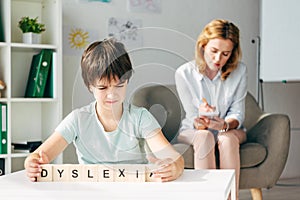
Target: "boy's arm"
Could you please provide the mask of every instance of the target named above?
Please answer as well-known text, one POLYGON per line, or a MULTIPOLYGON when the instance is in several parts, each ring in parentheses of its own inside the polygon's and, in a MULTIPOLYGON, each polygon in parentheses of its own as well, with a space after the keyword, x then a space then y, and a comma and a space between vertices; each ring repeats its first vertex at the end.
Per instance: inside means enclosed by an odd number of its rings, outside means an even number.
POLYGON ((146 140, 149 147, 151 151, 156 157, 155 159, 150 159, 150 162, 154 160, 156 164, 158 164, 157 174, 162 178, 162 181, 169 181, 177 179, 182 173, 184 168, 184 162, 183 158, 172 146, 165 137, 160 129, 155 129, 146 140))
POLYGON ((62 137, 60 133, 56 132, 54 132, 46 141, 35 150, 32 154, 37 153, 41 152, 39 151, 43 151, 43 153, 45 153, 49 160, 49 162, 53 161, 68 145, 67 141, 62 137))
POLYGON ((27 175, 30 179, 30 180, 34 181, 36 177, 38 177, 40 174, 41 169, 40 165, 49 163, 53 160, 66 148, 68 144, 66 140, 62 137, 60 133, 56 132, 54 132, 49 138, 32 153, 25 159, 24 166, 26 170, 27 174, 27 175))

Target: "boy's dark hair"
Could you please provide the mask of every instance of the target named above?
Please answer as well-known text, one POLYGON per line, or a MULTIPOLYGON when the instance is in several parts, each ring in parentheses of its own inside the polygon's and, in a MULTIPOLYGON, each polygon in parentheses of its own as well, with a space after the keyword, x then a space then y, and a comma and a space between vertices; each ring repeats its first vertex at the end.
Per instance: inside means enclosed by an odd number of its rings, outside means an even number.
POLYGON ((87 88, 90 89, 90 85, 95 85, 97 81, 103 78, 107 78, 109 82, 110 81, 118 77, 122 81, 129 80, 132 75, 132 65, 128 54, 123 44, 119 42, 112 38, 108 39, 101 41, 97 41, 90 44, 84 52, 81 59, 81 65, 82 77, 87 88))

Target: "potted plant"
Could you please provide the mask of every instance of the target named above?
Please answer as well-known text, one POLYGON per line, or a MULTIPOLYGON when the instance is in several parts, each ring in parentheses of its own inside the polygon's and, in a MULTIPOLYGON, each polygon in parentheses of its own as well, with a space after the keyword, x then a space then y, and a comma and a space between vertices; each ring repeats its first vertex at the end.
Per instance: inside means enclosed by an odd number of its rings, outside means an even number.
POLYGON ((38 17, 34 18, 31 18, 27 16, 26 17, 22 17, 18 23, 18 26, 21 30, 23 34, 23 42, 26 43, 31 43, 37 44, 35 43, 40 43, 41 33, 45 31, 45 24, 39 23, 38 21, 38 17))

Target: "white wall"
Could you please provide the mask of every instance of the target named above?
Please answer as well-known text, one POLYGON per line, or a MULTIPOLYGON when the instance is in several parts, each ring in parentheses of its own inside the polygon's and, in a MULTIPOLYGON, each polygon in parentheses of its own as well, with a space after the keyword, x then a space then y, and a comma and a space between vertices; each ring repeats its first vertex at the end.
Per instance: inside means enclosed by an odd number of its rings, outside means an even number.
MULTIPOLYGON (((217 18, 222 18, 227 19, 233 22, 240 28, 241 34, 241 44, 243 52, 243 61, 248 67, 249 84, 248 88, 254 94, 256 94, 256 51, 257 45, 250 42, 259 35, 259 0, 189 0, 185 1, 179 0, 162 0, 162 12, 158 14, 136 13, 128 12, 126 8, 126 0, 112 0, 110 4, 102 3, 82 3, 78 0, 63 0, 63 25, 73 27, 96 30, 100 39, 107 37, 107 24, 110 17, 137 19, 141 19, 143 27, 148 28, 144 32, 144 47, 155 47, 151 49, 144 48, 138 51, 132 51, 130 55, 134 64, 135 73, 134 78, 130 81, 129 94, 138 87, 150 82, 161 83, 174 83, 174 72, 177 67, 188 60, 193 59, 195 41, 202 28, 211 20, 217 18)), ((64 54, 63 59, 64 72, 63 79, 63 112, 65 116, 68 113, 75 107, 82 105, 91 100, 91 97, 83 85, 79 74, 78 74, 80 59, 80 55, 70 55, 64 54)), ((65 162, 74 162, 74 152, 72 148, 68 148, 64 154, 64 158, 65 162)))
MULTIPOLYGON (((257 45, 256 37, 260 35, 259 29, 260 17, 260 0, 188 0, 184 1, 180 0, 162 0, 162 12, 158 14, 131 13, 126 10, 126 0, 112 0, 110 4, 100 3, 78 3, 80 0, 63 0, 63 22, 64 26, 71 26, 97 30, 99 39, 107 38, 107 20, 111 17, 137 19, 141 19, 143 27, 161 27, 160 32, 155 29, 147 29, 144 40, 146 46, 154 45, 155 49, 148 49, 144 48, 138 51, 131 51, 130 55, 134 63, 136 72, 131 82, 138 87, 142 84, 149 82, 172 83, 174 70, 183 62, 193 57, 193 42, 197 37, 202 28, 206 23, 215 18, 223 18, 231 20, 238 25, 241 31, 241 42, 243 53, 243 61, 248 67, 248 88, 255 96, 257 87, 256 82, 257 78, 256 61, 257 45), (162 46, 164 50, 157 50, 162 46), (171 53, 173 50, 178 54, 171 53), (255 40, 254 44, 250 41, 255 40)), ((300 108, 297 104, 300 94, 300 83, 285 84, 277 83, 264 83, 263 88, 264 106, 266 112, 284 113, 290 116, 292 129, 290 151, 287 164, 282 176, 283 178, 296 177, 300 177, 300 158, 297 153, 300 151, 300 133, 299 128, 300 120, 299 116, 300 108)), ((64 66, 63 89, 64 98, 63 103, 63 111, 65 115, 71 111, 73 107, 83 104, 91 99, 85 88, 82 84, 80 76, 78 73, 80 57, 79 55, 70 56, 65 54, 63 62, 64 66)), ((75 162, 74 151, 71 145, 66 151, 64 158, 64 162, 75 162)), ((132 85, 130 91, 135 89, 132 85)), ((271 8, 266 11, 273 11, 271 8)), ((278 22, 279 25, 285 22, 278 22)))
MULTIPOLYGON (((206 24, 213 19, 218 18, 224 18, 234 22, 241 29, 241 44, 243 52, 243 61, 248 66, 249 80, 249 90, 256 95, 256 44, 250 42, 257 37, 259 33, 259 0, 229 0, 225 1, 221 0, 162 0, 162 12, 158 14, 140 13, 127 12, 126 0, 114 0, 110 3, 82 3, 78 0, 63 0, 63 26, 69 26, 96 30, 100 39, 107 37, 107 29, 108 19, 111 17, 135 19, 142 19, 143 33, 144 46, 140 49, 131 51, 130 55, 134 64, 134 68, 136 72, 129 88, 129 96, 132 91, 149 82, 162 83, 174 83, 174 73, 177 67, 189 60, 193 59, 195 42, 199 33, 206 24)), ((72 56, 64 54, 64 114, 68 113, 73 107, 77 107, 86 103, 91 98, 81 99, 79 102, 77 97, 89 96, 83 86, 79 75, 77 79, 75 78, 78 70, 80 57, 79 55, 72 56), (74 83, 76 88, 73 93, 72 87, 74 83), (69 100, 73 97, 73 101, 69 100)))
MULTIPOLYGON (((248 88, 255 96, 257 87, 256 85, 257 75, 256 66, 256 50, 257 46, 251 42, 259 35, 259 0, 188 0, 184 1, 180 0, 162 0, 162 12, 158 14, 132 13, 127 11, 126 6, 126 0, 112 0, 110 4, 100 3, 79 3, 79 0, 63 0, 63 25, 96 30, 100 39, 107 37, 107 24, 110 17, 137 19, 141 19, 143 27, 161 27, 161 29, 147 29, 144 37, 145 47, 152 45, 153 49, 148 49, 144 48, 138 51, 133 51, 129 54, 132 58, 136 72, 131 82, 131 86, 130 90, 134 90, 133 85, 139 87, 143 84, 150 82, 169 83, 174 83, 174 78, 173 73, 178 66, 184 62, 193 58, 194 50, 194 42, 204 25, 213 19, 218 18, 224 18, 234 22, 240 28, 241 34, 241 44, 243 52, 243 61, 248 67, 248 88)), ((73 108, 90 100, 78 73, 80 58, 79 54, 73 56, 65 54, 63 62, 64 69, 63 84, 63 109, 64 115, 70 112, 73 108)), ((74 149, 68 148, 64 154, 64 162, 74 162, 74 149)))
POLYGON ((299 101, 300 95, 300 91, 299 68, 299 61, 298 63, 299 52, 298 48, 300 43, 299 36, 299 25, 298 20, 300 16, 298 10, 300 2, 296 0, 289 1, 281 0, 263 0, 261 8, 261 41, 261 64, 262 72, 261 76, 264 81, 262 85, 263 91, 263 99, 264 109, 266 112, 281 113, 287 114, 291 121, 291 138, 289 155, 285 169, 281 178, 300 177, 300 158, 299 154, 300 150, 300 119, 299 115, 300 111, 299 101), (295 82, 282 83, 280 82, 285 79, 299 79, 295 82))
POLYGON ((284 170, 282 174, 282 178, 300 177, 300 158, 299 154, 300 150, 300 120, 299 116, 300 110, 299 102, 300 94, 300 83, 290 83, 284 84, 279 82, 267 83, 267 82, 263 84, 264 103, 264 107, 266 112, 279 113, 283 113, 288 115, 291 121, 291 131, 290 148, 287 163, 284 170))

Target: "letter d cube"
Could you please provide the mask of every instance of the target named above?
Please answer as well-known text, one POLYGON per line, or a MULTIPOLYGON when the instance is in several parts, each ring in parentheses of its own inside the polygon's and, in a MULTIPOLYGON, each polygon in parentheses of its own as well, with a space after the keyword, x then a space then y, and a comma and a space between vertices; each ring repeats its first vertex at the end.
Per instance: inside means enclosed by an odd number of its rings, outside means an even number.
POLYGON ((53 180, 52 169, 52 165, 50 164, 43 164, 45 165, 41 165, 42 169, 42 170, 39 177, 37 178, 37 182, 51 182, 53 180))

